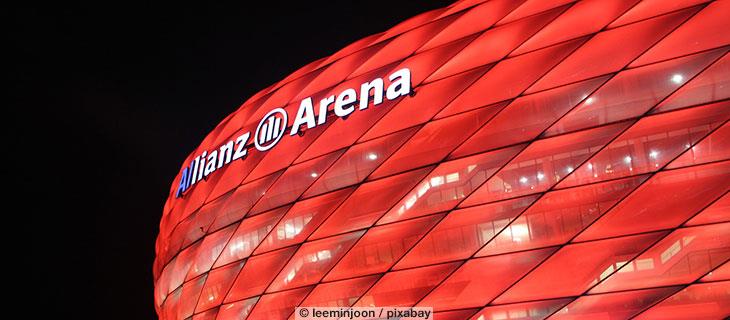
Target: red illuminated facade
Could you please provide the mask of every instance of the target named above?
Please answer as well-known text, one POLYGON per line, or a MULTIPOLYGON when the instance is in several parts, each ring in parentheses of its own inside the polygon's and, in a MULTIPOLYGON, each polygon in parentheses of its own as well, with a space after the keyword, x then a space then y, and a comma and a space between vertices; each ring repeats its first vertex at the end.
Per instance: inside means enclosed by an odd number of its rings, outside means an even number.
POLYGON ((369 36, 306 66, 247 100, 238 110, 223 120, 185 161, 165 203, 154 263, 155 303, 160 319, 288 319, 296 306, 433 306, 436 319, 721 319, 730 315, 730 94, 730 1, 676 0, 487 0, 464 0, 442 9, 423 13, 384 32, 369 36), (377 93, 363 96, 361 85, 383 79, 383 100, 377 104, 377 93), (307 98, 312 100, 315 123, 297 123, 307 98), (408 69, 409 90, 395 88, 394 71, 408 69), (281 128, 285 134, 264 152, 258 143, 281 128), (283 123, 262 121, 276 107, 289 115, 283 123), (336 100, 350 88, 358 93, 355 104, 342 97, 339 111, 336 100), (227 142, 240 157, 223 162, 227 142))

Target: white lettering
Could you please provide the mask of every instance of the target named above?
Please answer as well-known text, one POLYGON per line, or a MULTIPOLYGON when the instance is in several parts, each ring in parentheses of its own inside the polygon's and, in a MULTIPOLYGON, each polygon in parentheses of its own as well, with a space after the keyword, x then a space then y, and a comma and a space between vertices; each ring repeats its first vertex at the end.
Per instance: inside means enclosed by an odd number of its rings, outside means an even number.
POLYGON ((332 95, 326 98, 325 98, 320 101, 320 105, 318 119, 318 125, 322 124, 326 122, 327 113, 327 109, 329 105, 333 103, 335 99, 335 95, 332 95))
POLYGON ((374 89, 373 100, 373 106, 380 104, 383 100, 383 88, 384 86, 383 81, 380 77, 370 82, 363 83, 361 86, 360 101, 359 110, 363 110, 367 109, 369 101, 370 91, 374 89))
POLYGON ((389 100, 393 100, 401 96, 410 94, 411 90, 411 76, 409 68, 404 68, 395 72, 389 76, 389 80, 391 80, 391 83, 388 88, 386 95, 389 100))
POLYGON ((213 150, 210 154, 207 159, 207 163, 205 168, 204 175, 206 177, 211 173, 217 169, 216 167, 216 163, 218 156, 218 152, 217 150, 213 150))
MULTIPOLYGON (((373 107, 383 103, 383 94, 389 100, 393 100, 411 93, 412 88, 411 79, 411 72, 407 67, 396 71, 388 76, 389 84, 385 90, 383 78, 376 78, 369 82, 362 83, 359 88, 359 93, 354 89, 348 88, 337 95, 330 95, 320 100, 318 112, 316 115, 311 97, 306 98, 301 101, 289 135, 297 135, 303 124, 309 129, 326 123, 330 105, 334 104, 333 111, 337 117, 346 117, 355 111, 355 105, 359 96, 359 110, 366 110, 369 106, 371 96, 373 107)), ((236 138, 222 145, 208 156, 206 151, 192 160, 189 165, 183 169, 175 197, 181 197, 183 193, 198 181, 231 162, 246 157, 248 150, 246 146, 251 136, 251 132, 246 132, 236 138)), ((259 124, 253 143, 259 151, 266 151, 273 147, 280 140, 286 129, 288 116, 285 110, 280 107, 270 111, 259 124)))
POLYGON ((244 157, 247 155, 247 150, 245 146, 248 142, 250 136, 250 132, 246 132, 240 136, 236 139, 236 150, 233 156, 232 160, 234 161, 244 157))
POLYGON ((302 124, 306 124, 308 128, 312 128, 316 126, 314 114, 312 101, 311 96, 301 101, 297 114, 293 123, 292 128, 290 134, 292 136, 297 134, 302 124))
POLYGON ((357 92, 353 89, 349 88, 339 94, 335 102, 334 110, 335 114, 339 117, 344 117, 348 115, 354 111, 354 106, 351 105, 355 102, 357 96, 357 92))
POLYGON ((219 148, 220 152, 220 156, 218 160, 218 164, 217 168, 221 168, 224 164, 226 164, 230 163, 232 155, 233 143, 233 141, 229 141, 229 142, 223 145, 219 148))

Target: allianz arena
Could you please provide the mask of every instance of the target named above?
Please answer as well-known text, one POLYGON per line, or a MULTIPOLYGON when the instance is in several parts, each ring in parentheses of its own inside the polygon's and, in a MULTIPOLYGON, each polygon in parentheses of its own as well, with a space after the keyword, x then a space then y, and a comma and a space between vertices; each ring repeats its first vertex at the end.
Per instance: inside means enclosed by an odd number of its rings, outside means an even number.
POLYGON ((433 307, 434 319, 721 319, 730 316, 730 61, 730 0, 486 0, 461 0, 448 7, 423 13, 309 64, 253 96, 219 124, 183 162, 165 204, 156 245, 154 302, 160 319, 294 319, 295 307, 410 306, 433 307))

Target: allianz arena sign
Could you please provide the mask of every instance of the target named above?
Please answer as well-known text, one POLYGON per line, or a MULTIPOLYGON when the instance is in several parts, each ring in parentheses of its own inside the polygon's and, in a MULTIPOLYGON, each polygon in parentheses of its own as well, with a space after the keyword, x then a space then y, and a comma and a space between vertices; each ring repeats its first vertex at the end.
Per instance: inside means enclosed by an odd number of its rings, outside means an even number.
MULTIPOLYGON (((382 78, 377 78, 361 84, 358 90, 349 87, 336 95, 327 96, 319 101, 316 114, 314 100, 310 96, 302 100, 287 135, 296 136, 304 125, 309 130, 325 123, 329 112, 334 112, 335 117, 344 118, 357 110, 362 111, 367 109, 372 97, 372 105, 376 106, 383 103, 384 99, 393 100, 411 93, 411 71, 407 68, 402 68, 388 75, 388 86, 382 78)), ((209 153, 206 149, 182 169, 179 185, 174 196, 179 198, 197 182, 206 178, 212 173, 236 160, 243 159, 248 155, 248 147, 253 137, 253 144, 256 150, 263 152, 273 148, 286 135, 289 116, 284 108, 275 108, 262 117, 252 137, 251 132, 246 132, 222 145, 209 153)))

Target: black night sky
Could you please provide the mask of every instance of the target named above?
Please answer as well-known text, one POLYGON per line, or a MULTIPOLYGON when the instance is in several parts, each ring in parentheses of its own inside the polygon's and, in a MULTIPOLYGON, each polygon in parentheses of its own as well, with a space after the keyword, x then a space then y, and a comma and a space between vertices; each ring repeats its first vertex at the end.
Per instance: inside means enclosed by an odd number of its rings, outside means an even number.
MULTIPOLYGON (((380 32, 415 14, 447 5, 451 2, 376 1, 333 2, 301 1, 291 3, 239 1, 234 5, 187 5, 180 1, 172 4, 136 4, 121 2, 34 4, 2 10, 3 21, 8 24, 5 45, 9 98, 3 109, 6 146, 4 172, 15 178, 3 182, 13 190, 5 205, 6 227, 6 258, 27 275, 17 277, 11 296, 32 305, 23 309, 28 318, 154 319, 152 265, 161 210, 170 184, 185 157, 217 123, 250 96, 306 64, 367 35, 380 32)), ((6 277, 15 278, 16 272, 5 272, 6 277)))

